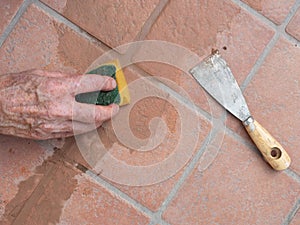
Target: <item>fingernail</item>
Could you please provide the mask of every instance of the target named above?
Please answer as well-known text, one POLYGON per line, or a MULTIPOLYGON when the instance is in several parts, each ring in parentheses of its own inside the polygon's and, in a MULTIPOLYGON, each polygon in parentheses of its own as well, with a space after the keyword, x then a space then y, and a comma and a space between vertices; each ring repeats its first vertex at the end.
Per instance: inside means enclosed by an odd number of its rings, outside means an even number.
POLYGON ((115 79, 112 78, 111 81, 111 85, 113 89, 116 88, 116 84, 117 86, 115 79))
POLYGON ((112 107, 113 107, 112 112, 113 116, 117 114, 119 111, 119 105, 115 104, 113 104, 112 107))

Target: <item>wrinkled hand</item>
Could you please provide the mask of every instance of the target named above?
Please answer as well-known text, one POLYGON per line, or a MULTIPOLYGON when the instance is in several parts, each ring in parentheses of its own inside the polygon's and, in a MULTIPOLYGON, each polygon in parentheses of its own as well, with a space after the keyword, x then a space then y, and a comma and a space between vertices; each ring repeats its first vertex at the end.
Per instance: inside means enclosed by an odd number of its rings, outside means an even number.
POLYGON ((47 139, 65 137, 71 136, 75 134, 83 133, 99 127, 104 121, 109 119, 117 113, 119 108, 114 104, 107 106, 97 106, 89 104, 79 103, 75 101, 75 95, 79 93, 89 92, 99 90, 111 90, 115 88, 116 84, 114 79, 106 76, 92 75, 71 75, 53 72, 49 72, 38 70, 33 70, 20 73, 8 74, 0 76, 0 133, 34 139, 47 139))

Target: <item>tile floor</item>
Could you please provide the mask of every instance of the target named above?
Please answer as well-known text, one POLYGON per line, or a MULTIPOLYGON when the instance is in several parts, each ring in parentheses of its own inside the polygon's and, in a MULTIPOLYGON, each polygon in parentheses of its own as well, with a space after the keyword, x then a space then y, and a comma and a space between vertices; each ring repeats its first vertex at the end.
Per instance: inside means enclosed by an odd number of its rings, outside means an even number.
POLYGON ((300 0, 210 0, 188 1, 172 0, 126 1, 97 1, 1 0, 0 7, 0 74, 23 71, 34 68, 71 73, 83 73, 104 59, 105 54, 120 60, 130 88, 132 103, 121 108, 120 113, 111 121, 107 122, 95 132, 64 140, 36 141, 0 135, 0 224, 147 224, 151 225, 238 224, 300 225, 300 160, 299 145, 300 69, 300 0), (242 125, 210 98, 188 73, 188 69, 209 54, 212 48, 218 49, 229 64, 244 93, 252 113, 286 148, 292 159, 291 167, 283 172, 275 172, 262 159, 258 151, 247 135, 242 125))

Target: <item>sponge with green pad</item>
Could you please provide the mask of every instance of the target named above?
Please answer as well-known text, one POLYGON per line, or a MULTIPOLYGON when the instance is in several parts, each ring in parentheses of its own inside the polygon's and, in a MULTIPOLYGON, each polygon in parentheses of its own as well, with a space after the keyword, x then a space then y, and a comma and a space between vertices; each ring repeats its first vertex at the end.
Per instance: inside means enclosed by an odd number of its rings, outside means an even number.
POLYGON ((91 104, 102 105, 108 105, 113 103, 118 104, 122 106, 130 103, 130 97, 126 80, 123 72, 118 61, 116 59, 115 61, 102 65, 88 72, 88 74, 96 74, 109 76, 115 79, 117 84, 116 88, 110 91, 97 91, 85 93, 80 93, 75 96, 75 100, 78 102, 91 104))

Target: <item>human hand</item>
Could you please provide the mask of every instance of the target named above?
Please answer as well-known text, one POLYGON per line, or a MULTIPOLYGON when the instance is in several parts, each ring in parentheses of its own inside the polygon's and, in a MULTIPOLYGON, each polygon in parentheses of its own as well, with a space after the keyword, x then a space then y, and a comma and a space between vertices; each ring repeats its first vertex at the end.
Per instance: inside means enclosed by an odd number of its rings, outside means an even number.
POLYGON ((40 70, 33 70, 20 73, 0 75, 0 133, 28 138, 41 140, 46 139, 66 137, 76 134, 88 132, 112 117, 118 112, 119 106, 114 104, 107 106, 94 105, 81 103, 75 101, 75 95, 79 93, 89 92, 99 90, 109 91, 115 88, 116 84, 115 80, 109 77, 89 74, 87 75, 76 75, 64 74, 56 72, 48 72, 40 70))

